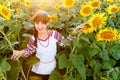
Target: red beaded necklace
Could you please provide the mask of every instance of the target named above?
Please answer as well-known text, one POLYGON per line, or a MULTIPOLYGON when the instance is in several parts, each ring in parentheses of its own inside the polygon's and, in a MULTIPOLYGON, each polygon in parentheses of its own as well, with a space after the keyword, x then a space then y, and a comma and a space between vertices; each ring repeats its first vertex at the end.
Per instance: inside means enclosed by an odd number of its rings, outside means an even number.
POLYGON ((45 40, 48 41, 47 45, 43 45, 40 41, 39 39, 39 41, 40 45, 44 47, 48 47, 49 45, 50 39, 49 38, 50 36, 48 32, 48 38, 45 40))

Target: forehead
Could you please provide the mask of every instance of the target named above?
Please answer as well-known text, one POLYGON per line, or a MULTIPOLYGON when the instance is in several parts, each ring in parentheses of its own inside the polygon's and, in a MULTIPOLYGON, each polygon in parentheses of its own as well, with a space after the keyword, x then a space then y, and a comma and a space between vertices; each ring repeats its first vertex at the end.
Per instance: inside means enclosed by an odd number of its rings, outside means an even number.
POLYGON ((41 24, 48 25, 46 23, 40 22, 34 22, 34 24, 40 24, 43 25, 41 24))

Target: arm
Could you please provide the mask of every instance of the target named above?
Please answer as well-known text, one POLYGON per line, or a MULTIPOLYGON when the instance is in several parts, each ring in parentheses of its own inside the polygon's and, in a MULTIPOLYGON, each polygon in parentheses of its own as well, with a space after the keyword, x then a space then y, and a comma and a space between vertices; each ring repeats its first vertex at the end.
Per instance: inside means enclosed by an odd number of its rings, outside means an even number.
POLYGON ((27 48, 23 49, 24 53, 22 56, 23 57, 27 57, 32 54, 33 54, 34 51, 35 53, 35 48, 34 41, 35 43, 35 38, 32 36, 29 41, 27 45, 27 48))
MULTIPOLYGON (((59 32, 55 31, 54 33, 54 37, 57 41, 57 43, 61 46, 65 46, 62 42, 63 38, 64 40, 64 36, 62 36, 59 32)), ((83 30, 83 27, 81 25, 77 26, 77 28, 73 31, 72 35, 73 33, 75 35, 83 30)), ((70 35, 66 37, 67 40, 72 41, 77 37, 71 36, 70 35)))
POLYGON ((60 46, 64 46, 63 42, 62 44, 62 39, 64 39, 64 35, 63 37, 59 32, 55 31, 54 36, 54 37, 57 41, 57 42, 60 46))
POLYGON ((31 37, 27 45, 27 48, 24 49, 19 51, 20 50, 13 50, 13 56, 12 54, 11 59, 16 60, 17 60, 21 57, 27 57, 35 51, 34 40, 34 39, 35 38, 31 37))

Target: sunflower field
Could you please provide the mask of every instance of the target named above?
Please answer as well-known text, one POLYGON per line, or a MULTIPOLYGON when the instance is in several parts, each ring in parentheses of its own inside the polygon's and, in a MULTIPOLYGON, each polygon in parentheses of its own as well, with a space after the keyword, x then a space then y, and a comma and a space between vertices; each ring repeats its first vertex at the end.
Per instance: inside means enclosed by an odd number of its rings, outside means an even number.
MULTIPOLYGON (((49 26, 48 24, 49 29, 53 29, 56 30, 61 33, 64 37, 70 36, 74 39, 71 40, 65 39, 61 41, 64 43, 65 47, 60 47, 59 45, 57 50, 58 50, 56 58, 57 60, 57 67, 51 74, 49 78, 49 80, 120 80, 120 17, 120 0, 0 0, 0 80, 28 80, 28 77, 31 66, 36 62, 37 62, 37 59, 33 57, 30 61, 27 57, 27 59, 21 58, 17 61, 14 61, 10 59, 12 52, 13 49, 20 50, 24 48, 25 48, 31 35, 32 35, 34 30, 34 26, 32 20, 34 13, 39 9, 47 11, 49 14, 49 26)), ((40 80, 36 77, 32 77, 31 80, 40 80)))

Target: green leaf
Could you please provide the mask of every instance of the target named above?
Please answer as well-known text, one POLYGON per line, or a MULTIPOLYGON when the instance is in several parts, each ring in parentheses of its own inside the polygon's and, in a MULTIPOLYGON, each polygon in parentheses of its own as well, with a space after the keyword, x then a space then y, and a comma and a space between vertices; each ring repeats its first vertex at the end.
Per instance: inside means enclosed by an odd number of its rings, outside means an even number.
POLYGON ((67 65, 67 56, 64 54, 63 54, 59 56, 58 61, 59 68, 62 69, 66 67, 67 65))
POLYGON ((101 51, 99 54, 100 57, 104 60, 105 60, 105 61, 110 59, 109 56, 109 54, 104 51, 101 51))
POLYGON ((25 63, 31 66, 37 63, 38 62, 40 62, 40 59, 32 55, 30 55, 26 60, 28 61, 25 63))
POLYGON ((9 71, 11 68, 10 64, 8 63, 6 58, 4 58, 0 57, 0 70, 4 72, 9 71))
POLYGON ((59 18, 62 20, 60 21, 69 21, 69 19, 73 16, 69 15, 65 16, 67 15, 65 14, 60 15, 63 17, 59 18))
POLYGON ((74 39, 73 42, 73 46, 78 47, 79 48, 83 46, 81 45, 80 42, 79 43, 77 39, 74 39))
POLYGON ((52 71, 51 76, 50 74, 49 80, 63 80, 61 75, 60 74, 57 70, 53 70, 55 71, 52 71))
POLYGON ((24 28, 27 30, 29 30, 33 28, 34 27, 32 23, 28 22, 23 22, 24 28))
POLYGON ((11 42, 12 46, 13 46, 20 43, 17 41, 13 41, 15 42, 11 42))
POLYGON ((68 75, 63 79, 66 80, 74 80, 73 76, 69 75, 68 75))
POLYGON ((23 37, 29 37, 29 38, 33 35, 26 33, 22 34, 23 37))
POLYGON ((96 59, 92 59, 90 62, 90 65, 94 71, 94 75, 97 76, 97 75, 100 71, 101 67, 100 62, 95 60, 96 59))
POLYGON ((120 72, 118 69, 119 68, 115 68, 111 73, 110 77, 114 80, 119 80, 120 72))
POLYGON ((69 40, 65 39, 63 39, 62 42, 65 46, 70 46, 71 44, 71 42, 69 40))
POLYGON ((90 45, 88 45, 83 47, 80 49, 81 48, 77 48, 78 54, 82 54, 84 57, 85 58, 89 57, 89 51, 90 53, 89 46, 90 45))
POLYGON ((22 65, 21 65, 15 61, 9 60, 9 64, 11 65, 11 69, 8 71, 7 72, 7 79, 10 80, 18 80, 20 70, 21 70, 22 65))
POLYGON ((89 49, 90 57, 92 57, 99 53, 100 51, 100 49, 97 45, 93 44, 91 45, 90 46, 90 51, 89 49))
POLYGON ((116 58, 114 59, 119 60, 120 58, 120 49, 115 49, 113 50, 112 50, 111 54, 113 58, 116 58))
POLYGON ((84 36, 80 36, 82 37, 80 38, 83 42, 90 43, 89 38, 84 36))
POLYGON ((111 69, 112 68, 108 62, 109 61, 107 61, 102 64, 102 65, 104 69, 111 69))
POLYGON ((82 80, 86 80, 85 67, 84 63, 84 59, 83 55, 79 54, 80 55, 76 55, 72 53, 70 55, 70 59, 74 65, 75 67, 78 71, 82 78, 82 80))

